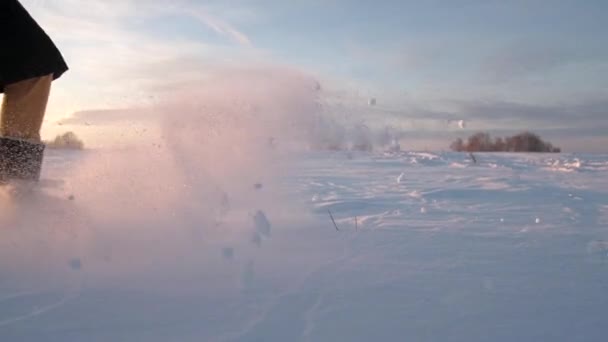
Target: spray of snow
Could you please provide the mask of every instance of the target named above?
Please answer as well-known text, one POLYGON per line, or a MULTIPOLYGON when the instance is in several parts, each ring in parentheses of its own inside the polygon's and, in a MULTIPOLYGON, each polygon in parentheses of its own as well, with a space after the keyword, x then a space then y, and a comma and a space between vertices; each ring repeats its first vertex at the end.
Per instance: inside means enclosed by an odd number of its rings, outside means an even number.
MULTIPOLYGON (((317 109, 317 89, 315 81, 295 71, 257 70, 247 72, 228 70, 198 84, 175 88, 165 92, 163 99, 146 109, 149 116, 143 124, 159 134, 142 136, 130 145, 83 152, 65 165, 71 169, 45 169, 44 178, 64 178, 66 184, 58 188, 25 196, 21 201, 2 192, 0 220, 0 239, 8 244, 0 251, 2 275, 12 274, 14 282, 42 279, 48 284, 48 276, 62 284, 73 277, 76 269, 89 271, 89 280, 120 283, 123 288, 127 277, 137 283, 132 286, 162 287, 162 282, 149 281, 151 277, 172 277, 178 284, 180 277, 187 277, 192 269, 201 268, 208 274, 223 274, 225 261, 235 255, 243 255, 242 263, 248 263, 246 250, 252 247, 252 234, 269 240, 271 223, 292 219, 299 211, 276 180, 289 171, 288 136, 291 142, 304 142, 307 138, 299 128, 308 126, 317 109), (71 260, 79 260, 77 269, 71 260), (175 267, 177 259, 181 267, 175 267)), ((220 280, 206 283, 207 288, 228 291, 232 288, 220 280)), ((236 290, 241 281, 234 281, 236 290)))

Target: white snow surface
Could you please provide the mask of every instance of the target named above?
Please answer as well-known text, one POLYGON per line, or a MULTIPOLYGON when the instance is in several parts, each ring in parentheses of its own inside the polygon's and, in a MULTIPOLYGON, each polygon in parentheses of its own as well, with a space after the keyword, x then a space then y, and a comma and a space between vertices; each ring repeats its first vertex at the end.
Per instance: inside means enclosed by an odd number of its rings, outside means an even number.
POLYGON ((474 165, 466 154, 397 152, 307 152, 278 155, 233 151, 215 164, 219 154, 201 153, 185 139, 174 139, 172 144, 125 148, 120 150, 47 151, 41 187, 18 197, 0 191, 0 341, 515 341, 607 341, 608 332, 608 155, 560 154, 478 154, 474 165))

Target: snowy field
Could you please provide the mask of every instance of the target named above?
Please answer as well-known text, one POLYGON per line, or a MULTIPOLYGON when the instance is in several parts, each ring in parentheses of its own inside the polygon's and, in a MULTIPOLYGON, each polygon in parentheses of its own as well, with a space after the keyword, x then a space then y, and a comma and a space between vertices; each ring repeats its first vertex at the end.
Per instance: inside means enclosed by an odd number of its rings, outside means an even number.
POLYGON ((478 154, 474 165, 465 153, 381 153, 309 152, 269 161, 229 165, 219 174, 198 173, 196 161, 173 152, 150 153, 150 148, 112 151, 48 152, 42 189, 17 198, 2 192, 0 222, 0 341, 535 341, 606 341, 608 337, 608 155, 542 154, 478 154))

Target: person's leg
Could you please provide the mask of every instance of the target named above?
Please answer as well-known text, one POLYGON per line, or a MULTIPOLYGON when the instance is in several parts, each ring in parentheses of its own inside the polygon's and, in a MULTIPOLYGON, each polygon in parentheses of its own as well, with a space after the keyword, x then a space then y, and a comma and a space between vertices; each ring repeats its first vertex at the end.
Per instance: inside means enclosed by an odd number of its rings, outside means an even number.
POLYGON ((0 114, 0 182, 13 179, 38 180, 40 173, 44 149, 44 145, 40 142, 40 131, 46 110, 52 79, 52 74, 42 77, 29 79, 5 86, 4 97, 0 114))
POLYGON ((50 92, 52 79, 52 75, 47 75, 42 77, 29 79, 5 86, 5 93, 2 105, 0 120, 0 136, 5 137, 27 140, 31 142, 40 142, 40 132, 50 92))

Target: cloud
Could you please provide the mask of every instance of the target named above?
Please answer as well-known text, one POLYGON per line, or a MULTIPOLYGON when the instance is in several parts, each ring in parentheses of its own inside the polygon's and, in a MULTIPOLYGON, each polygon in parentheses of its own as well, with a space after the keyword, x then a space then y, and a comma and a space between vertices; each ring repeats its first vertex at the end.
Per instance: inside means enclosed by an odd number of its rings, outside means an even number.
POLYGON ((533 77, 539 74, 545 74, 570 64, 600 61, 606 57, 606 53, 596 48, 588 47, 582 49, 575 44, 562 41, 556 42, 546 39, 541 41, 523 40, 513 42, 505 44, 495 50, 482 59, 481 64, 481 73, 483 78, 492 82, 507 82, 516 79, 529 77, 533 77))
POLYGON ((191 9, 189 10, 185 10, 184 13, 191 15, 199 20, 214 31, 229 38, 234 41, 243 46, 252 46, 251 39, 245 34, 237 29, 233 26, 226 22, 216 17, 211 16, 208 12, 202 9, 191 9))
POLYGON ((548 127, 569 127, 586 124, 591 126, 604 125, 608 125, 608 100, 601 99, 581 102, 577 102, 547 105, 541 105, 520 103, 501 101, 466 101, 454 102, 458 111, 463 117, 490 122, 520 122, 524 124, 531 124, 540 125, 548 127))
POLYGON ((70 117, 59 120, 56 124, 63 125, 90 125, 95 126, 112 125, 123 122, 144 122, 151 121, 153 117, 152 113, 150 113, 150 109, 142 109, 131 108, 127 109, 113 109, 91 110, 78 111, 72 114, 70 117))
POLYGON ((395 108, 371 107, 351 105, 344 109, 351 115, 354 121, 359 120, 376 126, 389 125, 402 131, 404 136, 420 138, 424 136, 429 138, 438 133, 437 138, 442 139, 441 134, 466 134, 479 130, 510 134, 524 130, 550 134, 555 137, 605 136, 608 131, 608 100, 601 98, 591 98, 589 99, 573 99, 569 101, 537 104, 499 100, 463 100, 411 101, 395 108), (467 124, 462 128, 457 124, 461 120, 467 124))

